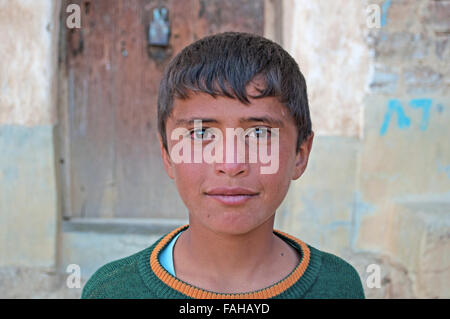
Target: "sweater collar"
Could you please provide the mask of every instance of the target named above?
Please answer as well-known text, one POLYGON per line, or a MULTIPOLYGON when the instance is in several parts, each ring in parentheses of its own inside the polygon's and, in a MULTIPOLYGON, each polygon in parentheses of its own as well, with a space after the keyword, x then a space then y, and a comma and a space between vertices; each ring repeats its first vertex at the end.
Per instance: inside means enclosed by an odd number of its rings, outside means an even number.
POLYGON ((280 231, 274 229, 274 233, 282 239, 292 245, 300 254, 301 258, 296 268, 288 275, 278 282, 266 288, 260 290, 244 293, 219 293, 210 291, 196 287, 173 276, 159 263, 159 256, 161 252, 175 236, 189 227, 189 225, 185 225, 175 229, 166 235, 162 237, 148 249, 141 259, 139 265, 139 270, 142 277, 148 288, 152 290, 162 298, 184 298, 215 299, 230 298, 235 299, 240 298, 251 299, 255 298, 259 299, 274 298, 301 298, 310 287, 317 277, 321 261, 318 250, 308 245, 295 237, 280 231))

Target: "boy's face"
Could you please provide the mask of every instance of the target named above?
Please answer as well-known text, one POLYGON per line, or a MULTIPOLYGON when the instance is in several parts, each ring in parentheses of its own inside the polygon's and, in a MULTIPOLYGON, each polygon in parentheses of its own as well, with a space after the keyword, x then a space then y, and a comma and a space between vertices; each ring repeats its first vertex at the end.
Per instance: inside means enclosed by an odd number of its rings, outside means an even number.
MULTIPOLYGON (((181 198, 189 210, 190 222, 196 222, 215 232, 231 234, 244 234, 256 228, 271 219, 287 193, 291 181, 299 178, 305 170, 312 145, 313 133, 302 145, 300 151, 296 154, 297 129, 293 119, 288 110, 273 97, 258 99, 250 99, 251 105, 244 105, 239 100, 223 97, 214 98, 206 93, 196 93, 186 100, 175 99, 172 115, 166 121, 167 142, 169 155, 161 144, 161 150, 165 169, 170 178, 174 179, 181 198), (271 174, 261 174, 261 166, 267 166, 267 162, 262 164, 259 158, 256 162, 250 161, 247 155, 244 162, 237 161, 237 141, 234 140, 233 161, 226 161, 227 151, 226 128, 249 130, 256 128, 279 128, 278 149, 278 170, 271 174), (194 151, 194 141, 190 137, 200 139, 203 147, 210 143, 199 138, 209 128, 213 127, 222 131, 223 141, 223 160, 219 162, 186 163, 173 160, 170 156, 172 149, 180 140, 171 140, 171 135, 174 129, 184 128, 190 131, 194 129, 194 124, 187 124, 184 120, 201 119, 203 132, 193 133, 188 137, 194 151), (250 195, 226 195, 219 187, 239 193, 253 193, 250 195), (279 124, 258 121, 254 118, 266 118, 276 120, 279 124), (247 191, 235 190, 239 187, 247 191), (206 119, 215 121, 209 123, 206 119)), ((247 89, 251 95, 258 95, 253 83, 247 89)), ((248 152, 248 145, 246 145, 246 155, 248 152)))

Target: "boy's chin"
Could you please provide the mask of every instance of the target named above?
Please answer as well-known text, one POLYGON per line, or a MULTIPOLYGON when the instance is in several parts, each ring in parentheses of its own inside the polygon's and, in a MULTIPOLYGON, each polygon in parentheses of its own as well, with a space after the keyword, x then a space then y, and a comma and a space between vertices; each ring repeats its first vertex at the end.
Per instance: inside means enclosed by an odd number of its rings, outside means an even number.
POLYGON ((261 224, 255 221, 241 220, 237 219, 233 220, 228 220, 224 218, 218 218, 214 220, 210 220, 210 217, 206 220, 202 220, 202 224, 210 230, 215 233, 225 235, 235 235, 235 236, 248 234, 250 232, 258 228, 261 224))

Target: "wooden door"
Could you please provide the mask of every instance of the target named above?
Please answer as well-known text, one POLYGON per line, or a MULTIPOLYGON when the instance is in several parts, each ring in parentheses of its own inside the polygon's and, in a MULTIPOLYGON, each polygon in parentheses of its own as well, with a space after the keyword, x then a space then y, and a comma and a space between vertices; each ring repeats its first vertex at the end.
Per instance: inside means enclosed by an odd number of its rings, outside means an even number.
POLYGON ((164 67, 177 52, 190 43, 206 35, 227 31, 244 31, 263 35, 264 0, 169 0, 165 1, 149 0, 72 0, 63 2, 61 17, 61 46, 60 53, 61 81, 60 100, 62 130, 64 144, 61 159, 63 170, 64 217, 101 218, 187 218, 187 211, 178 195, 173 181, 166 176, 161 160, 156 125, 156 108, 158 87, 164 67), (149 46, 147 39, 148 27, 153 18, 153 10, 161 5, 168 9, 171 33, 169 46, 163 49, 149 46), (67 29, 65 22, 67 17, 66 8, 71 2, 81 7, 81 29, 67 29))

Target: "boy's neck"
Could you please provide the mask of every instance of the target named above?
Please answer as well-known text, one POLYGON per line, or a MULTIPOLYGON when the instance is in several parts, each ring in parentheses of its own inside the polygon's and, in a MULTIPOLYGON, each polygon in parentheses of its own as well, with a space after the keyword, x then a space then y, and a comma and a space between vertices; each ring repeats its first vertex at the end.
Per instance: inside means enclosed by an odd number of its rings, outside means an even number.
POLYGON ((198 287, 218 292, 253 291, 267 287, 288 275, 296 266, 300 259, 298 253, 289 245, 273 233, 274 216, 259 227, 243 235, 220 234, 190 220, 189 228, 181 234, 176 243, 174 250, 174 264, 177 277, 198 287))

